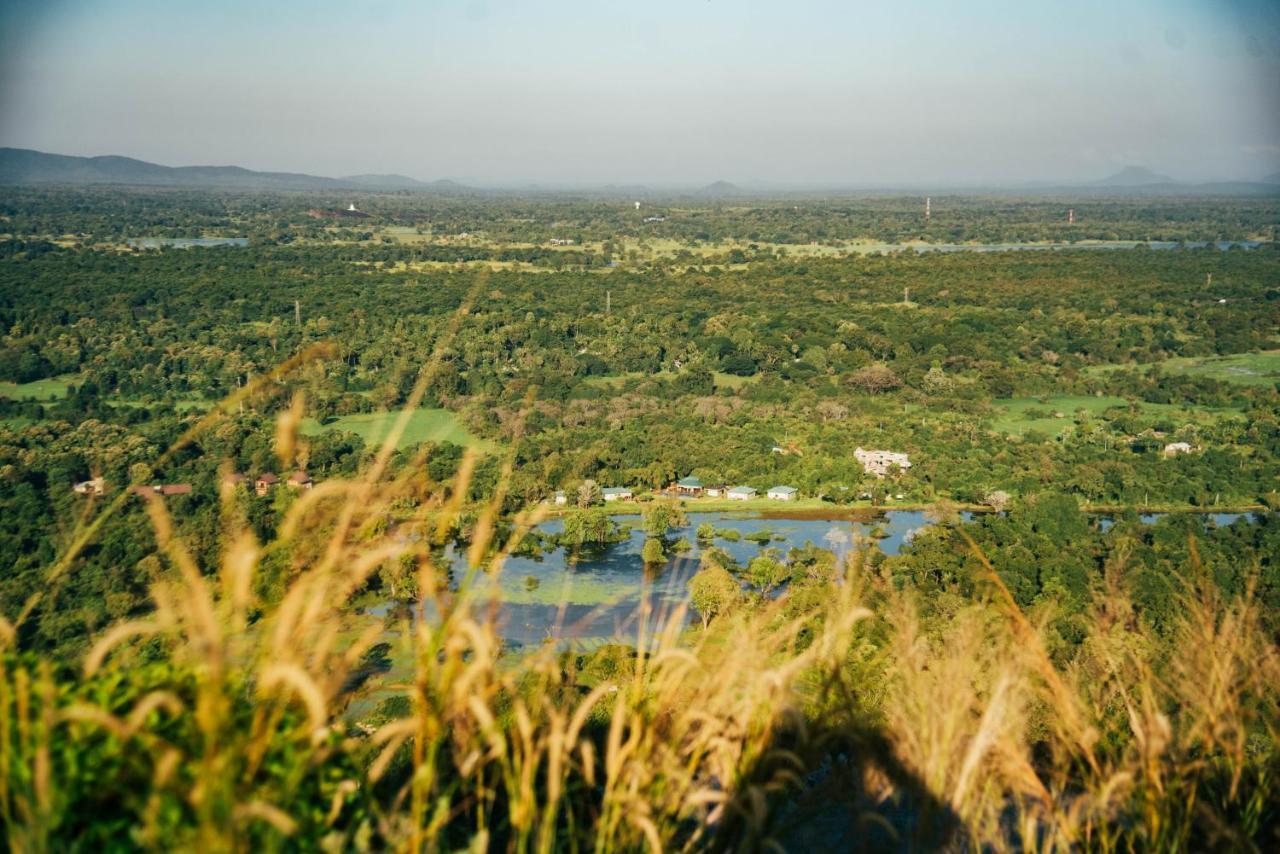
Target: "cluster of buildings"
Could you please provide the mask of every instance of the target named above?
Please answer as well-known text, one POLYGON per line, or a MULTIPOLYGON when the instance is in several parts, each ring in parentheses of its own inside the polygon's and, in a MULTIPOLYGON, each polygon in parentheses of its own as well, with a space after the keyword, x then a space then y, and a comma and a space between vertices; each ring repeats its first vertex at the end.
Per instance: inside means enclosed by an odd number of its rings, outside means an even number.
MULTIPOLYGON (((664 491, 666 495, 682 497, 694 497, 725 498, 731 500, 750 500, 758 497, 759 493, 755 488, 744 485, 729 487, 718 485, 707 486, 697 477, 690 476, 678 480, 664 491)), ((634 492, 628 487, 608 487, 601 490, 601 495, 605 503, 634 500, 634 492)), ((792 486, 781 485, 770 488, 766 493, 767 498, 780 501, 794 501, 798 496, 798 490, 792 486)), ((556 491, 553 501, 555 505, 562 506, 568 504, 568 497, 564 491, 556 491)))
MULTIPOLYGON (((758 491, 752 487, 744 485, 729 487, 721 485, 704 485, 700 479, 690 476, 678 480, 668 491, 681 496, 720 498, 726 498, 730 500, 749 500, 758 497, 758 491)), ((795 500, 798 496, 798 489, 780 484, 767 490, 766 497, 773 500, 788 501, 795 500)))
MULTIPOLYGON (((262 473, 252 480, 252 484, 255 494, 260 497, 265 497, 283 482, 291 489, 308 490, 314 487, 314 480, 305 472, 300 470, 295 472, 282 481, 280 477, 270 472, 262 473)), ((240 474, 232 474, 228 479, 237 486, 247 486, 250 482, 247 476, 240 474)))
MULTIPOLYGON (((672 497, 704 497, 746 501, 758 498, 759 494, 755 488, 744 485, 729 487, 723 485, 705 484, 698 477, 686 476, 674 482, 662 493, 672 497)), ((866 473, 882 479, 894 473, 911 469, 909 454, 884 450, 868 450, 858 447, 853 454, 866 473)), ((796 488, 786 485, 778 485, 768 489, 764 494, 768 499, 779 501, 795 501, 799 494, 796 488)), ((603 499, 606 503, 634 500, 633 490, 625 487, 608 487, 601 490, 603 499)), ((564 491, 557 491, 554 497, 554 504, 562 506, 568 504, 568 499, 564 491)), ((774 452, 786 453, 781 447, 774 446, 774 452)))
MULTIPOLYGON (((248 476, 241 474, 231 474, 228 479, 233 485, 247 488, 251 486, 257 496, 264 497, 268 495, 283 482, 289 489, 304 490, 313 489, 314 480, 304 471, 299 470, 294 472, 283 480, 278 476, 269 472, 261 474, 251 480, 248 476)), ((127 491, 131 494, 144 498, 159 496, 187 495, 192 493, 192 485, 188 483, 156 483, 130 486, 127 491)), ((104 495, 107 487, 103 477, 96 477, 88 480, 76 483, 71 487, 76 494, 99 496, 104 495)))
MULTIPOLYGON (((758 497, 758 491, 750 486, 742 485, 731 487, 720 485, 704 485, 700 479, 690 476, 677 481, 669 491, 673 491, 677 494, 696 497, 725 498, 731 500, 750 500, 758 497)), ((781 485, 772 487, 766 491, 766 497, 773 500, 790 501, 798 498, 798 490, 792 486, 781 485)))

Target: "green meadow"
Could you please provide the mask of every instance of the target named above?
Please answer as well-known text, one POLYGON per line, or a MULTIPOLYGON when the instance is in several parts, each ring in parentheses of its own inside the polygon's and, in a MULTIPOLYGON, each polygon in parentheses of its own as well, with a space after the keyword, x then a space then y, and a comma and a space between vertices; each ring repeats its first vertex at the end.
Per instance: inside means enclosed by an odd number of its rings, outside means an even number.
POLYGON ((73 375, 64 376, 42 379, 20 384, 0 380, 0 397, 6 397, 16 400, 23 400, 30 399, 40 401, 47 401, 59 399, 65 396, 70 386, 79 379, 73 375))
MULTIPOLYGON (((398 449, 424 442, 449 442, 457 445, 485 450, 492 448, 492 443, 474 437, 461 423, 455 414, 443 409, 420 408, 411 413, 404 431, 397 443, 398 449)), ((299 429, 303 435, 315 435, 326 431, 337 430, 355 433, 361 437, 367 445, 378 445, 385 440, 400 411, 381 411, 343 416, 322 425, 314 418, 303 419, 299 429)))
POLYGON ((1254 353, 1245 353, 1204 359, 1178 358, 1160 363, 1163 370, 1169 373, 1178 373, 1200 377, 1207 377, 1227 382, 1249 385, 1266 386, 1280 383, 1280 349, 1254 353))
POLYGON ((1157 366, 1166 374, 1179 374, 1197 377, 1205 377, 1231 383, 1254 386, 1269 386, 1280 383, 1280 350, 1272 350, 1207 357, 1176 357, 1158 362, 1133 365, 1109 365, 1090 367, 1088 371, 1094 373, 1106 373, 1115 371, 1136 369, 1145 372, 1157 366))
POLYGON ((1145 415, 1164 415, 1196 422, 1239 415, 1235 409, 1212 409, 1205 407, 1183 407, 1139 401, 1132 402, 1116 396, 1052 395, 1041 397, 1027 397, 995 400, 992 427, 995 431, 1015 435, 1023 435, 1032 430, 1052 436, 1061 436, 1075 425, 1078 413, 1082 411, 1089 418, 1098 418, 1109 409, 1135 406, 1145 415))

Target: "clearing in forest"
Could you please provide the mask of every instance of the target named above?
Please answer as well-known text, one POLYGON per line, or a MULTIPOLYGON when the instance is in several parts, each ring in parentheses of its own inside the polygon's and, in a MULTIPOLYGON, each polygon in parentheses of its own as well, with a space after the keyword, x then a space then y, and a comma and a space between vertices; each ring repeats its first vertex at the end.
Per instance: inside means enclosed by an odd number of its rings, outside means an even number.
MULTIPOLYGON (((492 443, 472 435, 453 413, 443 409, 419 408, 411 413, 408 423, 397 444, 397 448, 405 448, 423 442, 447 442, 484 451, 492 448, 492 443)), ((303 419, 299 431, 305 435, 315 435, 321 432, 335 430, 354 432, 369 446, 381 445, 399 412, 398 410, 355 414, 339 417, 322 425, 314 418, 303 419)))

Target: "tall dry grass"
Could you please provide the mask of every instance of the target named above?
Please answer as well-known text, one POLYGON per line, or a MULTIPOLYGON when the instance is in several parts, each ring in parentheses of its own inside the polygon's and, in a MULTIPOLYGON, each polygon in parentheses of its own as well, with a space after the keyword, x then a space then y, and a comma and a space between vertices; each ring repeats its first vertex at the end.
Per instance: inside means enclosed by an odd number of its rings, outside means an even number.
MULTIPOLYGON (((217 567, 197 566, 161 498, 146 505, 169 570, 152 586, 153 614, 108 629, 75 670, 15 653, 13 625, 0 625, 0 812, 8 848, 24 853, 110 845, 171 850, 648 850, 968 847, 1009 850, 1262 848, 1275 838, 1279 659, 1251 595, 1224 602, 1208 584, 1189 583, 1172 648, 1147 633, 1124 593, 1122 562, 1108 568, 1092 603, 1086 640, 1065 665, 1045 652, 1045 613, 1024 615, 987 564, 988 597, 958 604, 944 619, 925 617, 915 591, 899 589, 854 557, 811 609, 797 615, 782 601, 738 608, 701 631, 685 631, 684 613, 641 614, 628 657, 604 679, 548 646, 516 657, 505 653, 496 622, 496 602, 446 584, 436 548, 458 519, 476 458, 468 456, 447 491, 423 480, 421 458, 390 471, 395 430, 359 479, 322 483, 292 504, 272 543, 257 542, 227 480, 222 493, 222 555, 217 567), (380 567, 408 556, 435 618, 404 621, 395 630, 410 676, 393 687, 404 714, 364 727, 349 712, 354 675, 387 627, 350 628, 350 602, 380 567), (391 506, 419 508, 406 524, 436 534, 417 542, 373 530, 391 506), (257 578, 267 563, 288 568, 279 595, 263 596, 257 578)), ((475 572, 501 573, 504 558, 542 514, 536 509, 517 515, 505 540, 497 542, 502 488, 477 513, 469 556, 475 572)), ((297 398, 280 418, 277 449, 288 464, 303 406, 297 398)), ((430 376, 426 370, 408 405, 415 407, 430 376)))
MULTIPOLYGON (((446 589, 430 544, 361 536, 367 521, 411 494, 438 531, 447 531, 459 504, 415 494, 421 484, 405 479, 322 484, 293 504, 274 543, 259 544, 238 512, 232 483, 223 486, 224 555, 208 573, 195 564, 162 500, 148 500, 147 511, 172 571, 153 586, 154 614, 110 628, 87 653, 79 679, 55 687, 51 668, 8 659, 0 705, 0 799, 11 849, 22 851, 56 850, 76 825, 67 796, 78 788, 77 747, 127 763, 129 780, 146 781, 141 791, 124 793, 105 822, 127 822, 126 838, 140 846, 218 851, 286 847, 292 839, 347 848, 554 850, 573 838, 580 847, 609 851, 703 845, 729 809, 763 829, 765 802, 786 778, 759 781, 760 793, 736 784, 769 751, 773 729, 797 715, 796 678, 807 669, 838 667, 851 627, 867 615, 848 595, 835 597, 816 643, 795 649, 796 626, 766 625, 766 617, 742 615, 695 645, 682 644, 683 613, 641 616, 633 654, 617 679, 584 688, 552 646, 513 661, 504 657, 492 602, 446 589), (410 713, 365 733, 345 719, 348 678, 385 628, 375 624, 354 639, 344 636, 350 601, 379 567, 408 553, 415 559, 423 592, 440 618, 404 624, 402 648, 413 663, 411 683, 400 686, 410 713), (299 564, 279 601, 256 600, 254 574, 265 553, 284 550, 299 564), (160 684, 136 690, 129 681, 145 650, 164 663, 160 684), (78 694, 74 682, 117 687, 96 702, 78 694)), ((477 523, 471 562, 486 572, 501 572, 501 559, 540 515, 522 515, 507 543, 486 542, 495 526, 477 523)), ((450 494, 466 494, 469 460, 450 494)), ((281 420, 282 434, 295 427, 297 406, 281 420)))

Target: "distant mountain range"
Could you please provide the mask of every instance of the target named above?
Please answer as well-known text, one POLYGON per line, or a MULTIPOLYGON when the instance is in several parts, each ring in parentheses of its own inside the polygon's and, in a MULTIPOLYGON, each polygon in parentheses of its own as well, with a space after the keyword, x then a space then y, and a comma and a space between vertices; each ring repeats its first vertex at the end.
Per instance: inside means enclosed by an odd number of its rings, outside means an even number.
POLYGON ((0 148, 0 184, 17 185, 44 184, 105 184, 182 187, 209 189, 329 190, 358 189, 381 191, 410 190, 445 192, 464 192, 468 189, 451 181, 422 182, 406 176, 390 174, 358 175, 334 178, 299 173, 255 171, 236 166, 202 166, 170 167, 122 156, 81 157, 51 154, 27 149, 0 148))
POLYGON ((1119 172, 1095 183, 1099 186, 1114 187, 1135 187, 1178 183, 1173 178, 1159 174, 1145 167, 1139 166, 1127 166, 1119 172))
MULTIPOLYGON (((122 156, 81 157, 51 154, 27 149, 0 148, 0 185, 35 185, 44 184, 156 186, 216 189, 318 191, 360 190, 377 192, 412 191, 457 195, 513 192, 556 193, 555 189, 534 187, 482 190, 448 180, 425 182, 400 174, 363 174, 334 178, 300 173, 255 171, 236 166, 200 166, 170 167, 122 156)), ((938 185, 932 192, 1103 195, 1273 195, 1280 192, 1280 172, 1256 182, 1183 183, 1142 166, 1129 166, 1109 177, 1089 184, 975 188, 967 191, 938 185)), ((638 185, 567 189, 559 192, 645 198, 656 193, 707 199, 726 199, 837 192, 860 192, 856 190, 801 190, 746 188, 721 180, 695 190, 670 188, 665 191, 638 185)), ((870 193, 922 192, 922 188, 883 188, 862 190, 870 193)))

